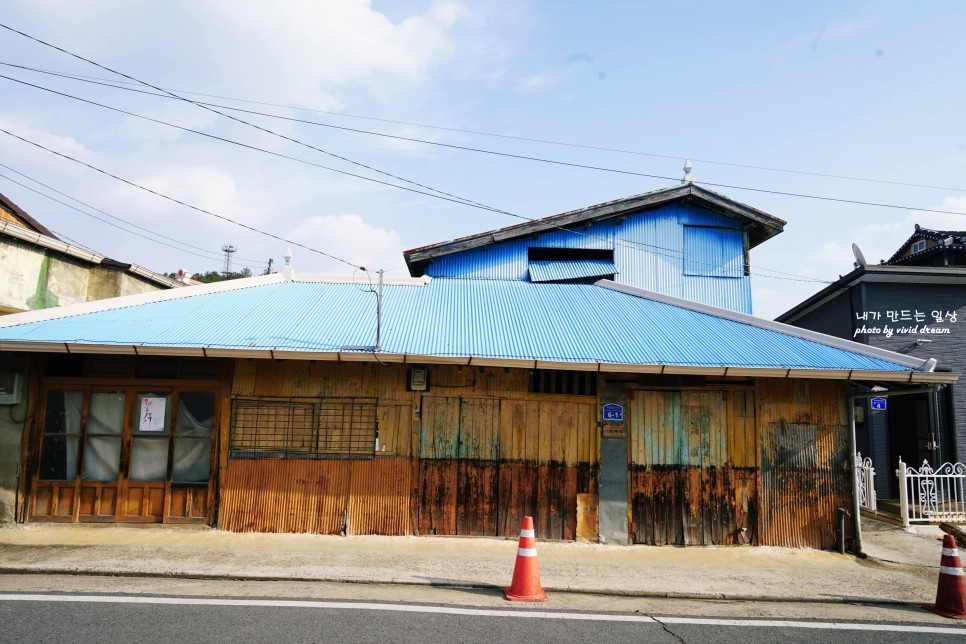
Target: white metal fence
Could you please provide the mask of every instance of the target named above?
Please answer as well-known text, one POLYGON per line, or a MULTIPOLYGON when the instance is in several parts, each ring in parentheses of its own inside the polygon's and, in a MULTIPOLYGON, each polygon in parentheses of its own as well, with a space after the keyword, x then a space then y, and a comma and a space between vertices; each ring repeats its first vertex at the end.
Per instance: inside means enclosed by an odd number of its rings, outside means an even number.
POLYGON ((874 487, 874 469, 872 465, 871 458, 863 458, 861 453, 857 453, 855 461, 857 486, 859 498, 860 507, 873 511, 877 511, 876 494, 874 487))
POLYGON ((945 463, 935 470, 924 460, 922 466, 917 470, 908 466, 900 459, 897 474, 899 478, 900 508, 904 527, 914 523, 920 523, 944 521, 949 522, 966 522, 966 463, 945 463))

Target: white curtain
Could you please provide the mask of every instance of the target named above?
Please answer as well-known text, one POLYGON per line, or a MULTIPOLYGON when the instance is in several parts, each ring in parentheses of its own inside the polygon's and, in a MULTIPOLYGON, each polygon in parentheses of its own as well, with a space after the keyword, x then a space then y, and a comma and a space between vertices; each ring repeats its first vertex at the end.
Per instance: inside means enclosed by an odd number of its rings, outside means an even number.
POLYGON ((125 396, 123 392, 93 392, 91 396, 87 427, 87 436, 83 460, 83 479, 90 481, 116 481, 118 476, 121 448, 121 436, 123 429, 123 419, 125 396))
MULTIPOLYGON (((207 482, 209 477, 211 450, 211 444, 210 437, 212 429, 213 417, 198 419, 190 411, 184 401, 180 399, 177 414, 177 425, 173 469, 173 482, 207 482)), ((209 394, 193 394, 201 396, 209 396, 209 394)), ((208 409, 204 405, 201 409, 208 409)))

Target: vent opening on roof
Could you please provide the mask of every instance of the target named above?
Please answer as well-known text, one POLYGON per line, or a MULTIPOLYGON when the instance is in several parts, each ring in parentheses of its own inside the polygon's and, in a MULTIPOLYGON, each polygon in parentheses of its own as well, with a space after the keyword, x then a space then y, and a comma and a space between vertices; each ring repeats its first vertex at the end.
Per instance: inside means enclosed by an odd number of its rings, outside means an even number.
POLYGON ((613 251, 602 249, 554 248, 542 248, 530 247, 528 251, 528 274, 531 282, 549 282, 592 283, 602 278, 613 278, 618 272, 613 260, 613 251))
POLYGON ((612 249, 561 248, 531 247, 528 250, 528 261, 555 261, 578 260, 603 260, 613 262, 614 254, 612 249))

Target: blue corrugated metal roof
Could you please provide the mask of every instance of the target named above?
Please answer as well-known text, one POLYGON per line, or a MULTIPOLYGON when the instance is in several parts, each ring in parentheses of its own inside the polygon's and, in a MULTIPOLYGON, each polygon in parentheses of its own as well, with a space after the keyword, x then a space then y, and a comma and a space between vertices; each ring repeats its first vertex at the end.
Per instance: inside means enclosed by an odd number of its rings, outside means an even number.
POLYGON ((613 261, 589 259, 587 260, 540 260, 530 261, 528 265, 529 278, 531 282, 547 282, 580 279, 594 277, 611 276, 619 273, 613 261))
MULTIPOLYGON (((849 342, 846 349, 831 345, 842 340, 828 338, 830 345, 796 336, 803 330, 762 320, 760 324, 730 319, 726 310, 718 315, 659 300, 661 296, 587 284, 536 284, 518 281, 435 279, 426 284, 388 284, 384 287, 382 349, 386 354, 652 365, 720 366, 762 368, 909 371, 908 360, 896 353, 896 362, 868 354, 874 350, 849 342)), ((53 319, 11 325, 19 318, 30 319, 30 313, 6 317, 0 331, 0 343, 21 342, 319 352, 347 351, 375 344, 376 304, 374 292, 360 285, 311 281, 269 282, 253 278, 254 285, 217 292, 194 286, 164 300, 126 306, 144 296, 106 301, 107 310, 73 314, 70 306, 57 310, 53 319)))

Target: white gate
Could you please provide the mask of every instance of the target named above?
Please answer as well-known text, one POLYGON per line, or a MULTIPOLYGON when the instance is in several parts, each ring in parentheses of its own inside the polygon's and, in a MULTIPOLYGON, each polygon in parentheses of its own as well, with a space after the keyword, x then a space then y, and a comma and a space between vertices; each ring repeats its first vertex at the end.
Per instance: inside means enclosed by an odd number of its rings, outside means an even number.
POLYGON ((860 507, 870 510, 874 512, 877 510, 876 497, 876 493, 874 487, 874 469, 870 458, 863 459, 862 454, 857 452, 855 460, 857 488, 860 507))
POLYGON ((966 522, 966 463, 946 463, 934 470, 925 459, 919 470, 909 467, 900 459, 897 474, 899 478, 900 508, 904 527, 913 522, 921 523, 945 521, 950 522, 966 522))

